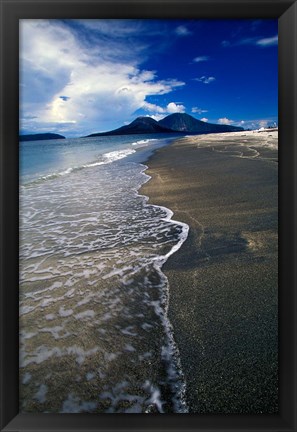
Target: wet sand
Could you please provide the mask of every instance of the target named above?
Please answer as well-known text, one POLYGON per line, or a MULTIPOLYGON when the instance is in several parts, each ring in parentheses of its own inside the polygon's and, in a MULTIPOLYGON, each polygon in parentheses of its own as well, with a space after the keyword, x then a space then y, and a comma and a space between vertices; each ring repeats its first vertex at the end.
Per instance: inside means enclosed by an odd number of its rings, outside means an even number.
POLYGON ((190 413, 278 413, 278 392, 277 388, 278 360, 278 255, 277 243, 278 215, 278 194, 277 131, 260 132, 246 132, 206 135, 184 138, 156 152, 147 163, 150 168, 145 172, 153 178, 139 191, 150 197, 150 203, 166 206, 174 211, 173 219, 187 223, 190 227, 189 236, 179 251, 170 257, 163 269, 169 280, 170 290, 169 317, 173 326, 175 339, 180 351, 181 362, 187 385, 187 399, 190 413))

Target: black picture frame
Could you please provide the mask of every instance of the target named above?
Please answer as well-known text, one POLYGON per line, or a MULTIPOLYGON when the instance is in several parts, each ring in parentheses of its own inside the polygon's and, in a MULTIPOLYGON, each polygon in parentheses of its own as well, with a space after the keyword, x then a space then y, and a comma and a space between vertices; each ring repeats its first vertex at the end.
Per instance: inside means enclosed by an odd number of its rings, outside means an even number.
POLYGON ((297 202, 296 198, 297 144, 297 2, 290 0, 228 1, 220 0, 166 0, 161 2, 157 0, 104 0, 44 0, 0 0, 1 22, 1 171, 1 378, 1 413, 0 426, 2 431, 156 431, 274 431, 283 432, 296 431, 297 384, 296 333, 296 228, 297 202), (279 415, 202 415, 190 414, 160 415, 125 414, 19 414, 18 401, 18 193, 18 116, 19 109, 18 96, 18 21, 27 18, 197 18, 277 18, 279 22, 279 249, 279 386, 279 415))

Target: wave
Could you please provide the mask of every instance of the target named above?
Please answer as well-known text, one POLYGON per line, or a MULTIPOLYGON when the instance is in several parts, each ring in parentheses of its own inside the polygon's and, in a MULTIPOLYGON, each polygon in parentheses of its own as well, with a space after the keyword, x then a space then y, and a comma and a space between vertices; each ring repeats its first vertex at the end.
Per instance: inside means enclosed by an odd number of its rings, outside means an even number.
MULTIPOLYGON (((162 268, 167 259, 181 247, 188 235, 189 226, 172 219, 174 213, 168 208, 148 203, 148 197, 139 194, 139 188, 151 177, 144 173, 148 166, 138 164, 109 165, 102 175, 96 176, 96 171, 87 171, 91 179, 95 173, 96 181, 82 182, 80 176, 74 176, 51 196, 51 202, 43 199, 55 184, 44 183, 41 188, 27 189, 21 202, 25 210, 22 235, 20 291, 21 353, 20 365, 23 376, 21 395, 24 412, 37 408, 30 403, 38 401, 38 412, 45 408, 44 402, 56 412, 165 412, 187 413, 188 409, 185 396, 186 386, 178 347, 174 339, 174 332, 168 316, 170 286, 162 268), (62 403, 52 399, 55 383, 63 379, 62 403), (49 363, 60 365, 40 381, 39 374, 49 363), (80 380, 72 384, 68 391, 67 382, 73 382, 73 376, 80 380), (34 328, 29 327, 34 320, 34 328), (96 338, 91 337, 96 331, 96 338)), ((83 165, 80 169, 116 160, 129 154, 125 151, 104 153, 100 160, 83 165)))
POLYGON ((132 149, 122 149, 124 150, 119 150, 106 153, 100 156, 100 160, 78 166, 70 167, 62 171, 58 172, 51 173, 40 177, 23 185, 26 186, 37 184, 44 181, 55 179, 59 177, 65 176, 77 171, 88 168, 92 168, 97 166, 109 164, 126 157, 136 152, 136 150, 132 149))
POLYGON ((137 141, 132 143, 133 146, 147 146, 150 142, 154 141, 158 141, 158 139, 154 138, 156 139, 147 139, 139 140, 137 141))

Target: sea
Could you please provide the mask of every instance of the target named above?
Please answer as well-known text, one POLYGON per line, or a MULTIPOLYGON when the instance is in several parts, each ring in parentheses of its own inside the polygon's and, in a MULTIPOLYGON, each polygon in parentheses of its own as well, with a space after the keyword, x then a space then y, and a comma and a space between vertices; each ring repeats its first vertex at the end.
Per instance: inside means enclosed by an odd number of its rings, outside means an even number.
POLYGON ((141 194, 139 190, 150 178, 146 173, 146 161, 157 149, 169 145, 176 136, 151 135, 137 135, 83 138, 20 142, 20 250, 19 283, 20 339, 20 378, 19 383, 20 413, 183 413, 188 412, 185 396, 186 386, 172 326, 168 318, 168 311, 170 288, 162 267, 168 258, 181 247, 188 234, 189 226, 172 219, 172 211, 164 207, 150 204, 148 197, 141 194))

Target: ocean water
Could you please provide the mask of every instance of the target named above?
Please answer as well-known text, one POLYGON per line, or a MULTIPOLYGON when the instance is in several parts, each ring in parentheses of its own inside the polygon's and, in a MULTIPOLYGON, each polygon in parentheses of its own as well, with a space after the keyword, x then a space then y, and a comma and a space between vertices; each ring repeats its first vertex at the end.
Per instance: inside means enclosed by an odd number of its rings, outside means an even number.
POLYGON ((93 413, 152 413, 187 412, 184 380, 173 330, 167 316, 169 289, 167 278, 162 272, 162 265, 184 242, 188 233, 188 225, 173 220, 170 209, 148 204, 148 198, 139 194, 139 188, 150 178, 145 173, 147 157, 156 149, 169 144, 173 137, 136 135, 123 137, 105 137, 27 142, 20 142, 20 408, 20 412, 93 413))

